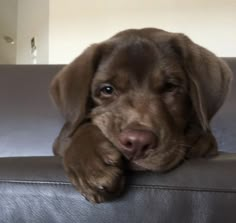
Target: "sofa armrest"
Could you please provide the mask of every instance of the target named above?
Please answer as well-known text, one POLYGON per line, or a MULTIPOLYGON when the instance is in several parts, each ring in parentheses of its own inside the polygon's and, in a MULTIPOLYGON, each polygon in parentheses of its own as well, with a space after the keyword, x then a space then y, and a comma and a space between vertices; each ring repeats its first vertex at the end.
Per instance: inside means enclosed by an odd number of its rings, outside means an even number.
POLYGON ((127 191, 121 197, 111 202, 99 204, 92 204, 87 201, 73 188, 64 174, 60 159, 53 157, 31 157, 9 158, 0 158, 0 223, 26 222, 33 223, 41 222, 58 223, 73 222, 90 223, 94 222, 99 223, 143 222, 174 223, 179 222, 184 223, 197 222, 201 223, 208 222, 216 223, 220 222, 235 223, 236 219, 236 154, 221 153, 218 157, 209 160, 201 159, 187 161, 182 165, 174 170, 164 174, 145 172, 128 173, 127 191))

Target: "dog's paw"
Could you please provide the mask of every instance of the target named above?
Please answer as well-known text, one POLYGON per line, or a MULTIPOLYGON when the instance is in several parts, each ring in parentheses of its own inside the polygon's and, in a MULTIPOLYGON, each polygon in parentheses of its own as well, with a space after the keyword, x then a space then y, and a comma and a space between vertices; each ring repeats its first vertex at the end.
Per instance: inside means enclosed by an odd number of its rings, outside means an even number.
POLYGON ((105 142, 99 143, 96 145, 90 145, 89 148, 79 149, 74 146, 69 147, 65 154, 64 159, 64 166, 67 173, 72 183, 80 192, 85 198, 91 202, 95 203, 99 203, 103 202, 108 201, 118 196, 122 192, 124 185, 125 179, 123 173, 123 164, 122 157, 119 151, 114 148, 112 144, 107 141, 105 142))

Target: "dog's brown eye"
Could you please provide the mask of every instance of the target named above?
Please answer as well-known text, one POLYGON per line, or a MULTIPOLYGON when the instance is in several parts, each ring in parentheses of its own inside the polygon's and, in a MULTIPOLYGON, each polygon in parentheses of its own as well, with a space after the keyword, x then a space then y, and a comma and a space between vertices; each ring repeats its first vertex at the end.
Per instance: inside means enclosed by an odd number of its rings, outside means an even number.
POLYGON ((176 91, 179 87, 177 84, 171 83, 167 83, 163 86, 162 91, 163 92, 172 92, 176 91))
POLYGON ((101 87, 100 90, 101 95, 108 97, 108 96, 112 96, 114 92, 114 88, 110 85, 105 85, 101 87))
POLYGON ((164 87, 165 91, 168 91, 169 92, 174 90, 178 88, 178 86, 174 84, 170 83, 166 83, 164 87))

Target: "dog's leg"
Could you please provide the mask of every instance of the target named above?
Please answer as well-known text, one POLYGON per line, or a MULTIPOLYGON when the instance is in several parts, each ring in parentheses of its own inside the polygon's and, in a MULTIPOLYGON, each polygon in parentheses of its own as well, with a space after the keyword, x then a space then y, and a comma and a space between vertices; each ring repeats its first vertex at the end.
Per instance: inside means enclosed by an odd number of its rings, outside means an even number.
POLYGON ((71 138, 70 142, 66 145, 66 149, 63 153, 64 167, 72 183, 81 193, 86 199, 92 202, 97 203, 103 202, 111 199, 121 193, 124 185, 123 164, 122 155, 104 136, 100 130, 93 124, 88 123, 81 126, 76 130, 71 138))

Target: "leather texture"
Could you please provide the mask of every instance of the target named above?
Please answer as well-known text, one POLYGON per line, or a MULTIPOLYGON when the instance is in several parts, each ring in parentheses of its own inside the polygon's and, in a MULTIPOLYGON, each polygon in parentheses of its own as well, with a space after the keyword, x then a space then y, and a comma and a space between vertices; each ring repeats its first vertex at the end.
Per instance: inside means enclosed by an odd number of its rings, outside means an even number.
MULTIPOLYGON (((236 223, 236 153, 222 153, 217 157, 210 159, 198 159, 186 161, 183 165, 165 174, 146 172, 127 173, 127 189, 121 197, 111 202, 95 205, 88 202, 72 187, 64 173, 61 160, 55 157, 46 157, 51 154, 51 145, 62 125, 63 121, 50 100, 48 93, 48 86, 52 78, 63 65, 23 65, 19 66, 0 65, 0 121, 1 125, 0 132, 0 179, 0 223, 43 223, 78 223, 119 223, 124 222, 147 223, 236 223)), ((213 120, 212 127, 217 137, 218 143, 221 150, 231 152, 236 152, 236 120, 235 116, 236 110, 236 88, 234 80, 231 91, 225 104, 213 120)), ((236 74, 236 58, 226 58, 232 69, 236 74)))
POLYGON ((231 223, 235 223, 236 213, 235 214, 236 200, 236 154, 229 154, 225 153, 213 159, 200 159, 187 161, 178 168, 165 174, 160 174, 148 172, 127 173, 127 190, 121 197, 112 202, 94 205, 85 200, 70 184, 64 174, 60 159, 54 157, 14 158, 0 158, 0 209, 1 223, 18 222, 35 223, 39 222, 60 223, 69 222, 90 223, 94 222, 99 223, 122 223, 120 222, 151 223, 155 222, 162 223, 174 223, 178 222, 185 223, 220 223, 224 222, 231 223))

